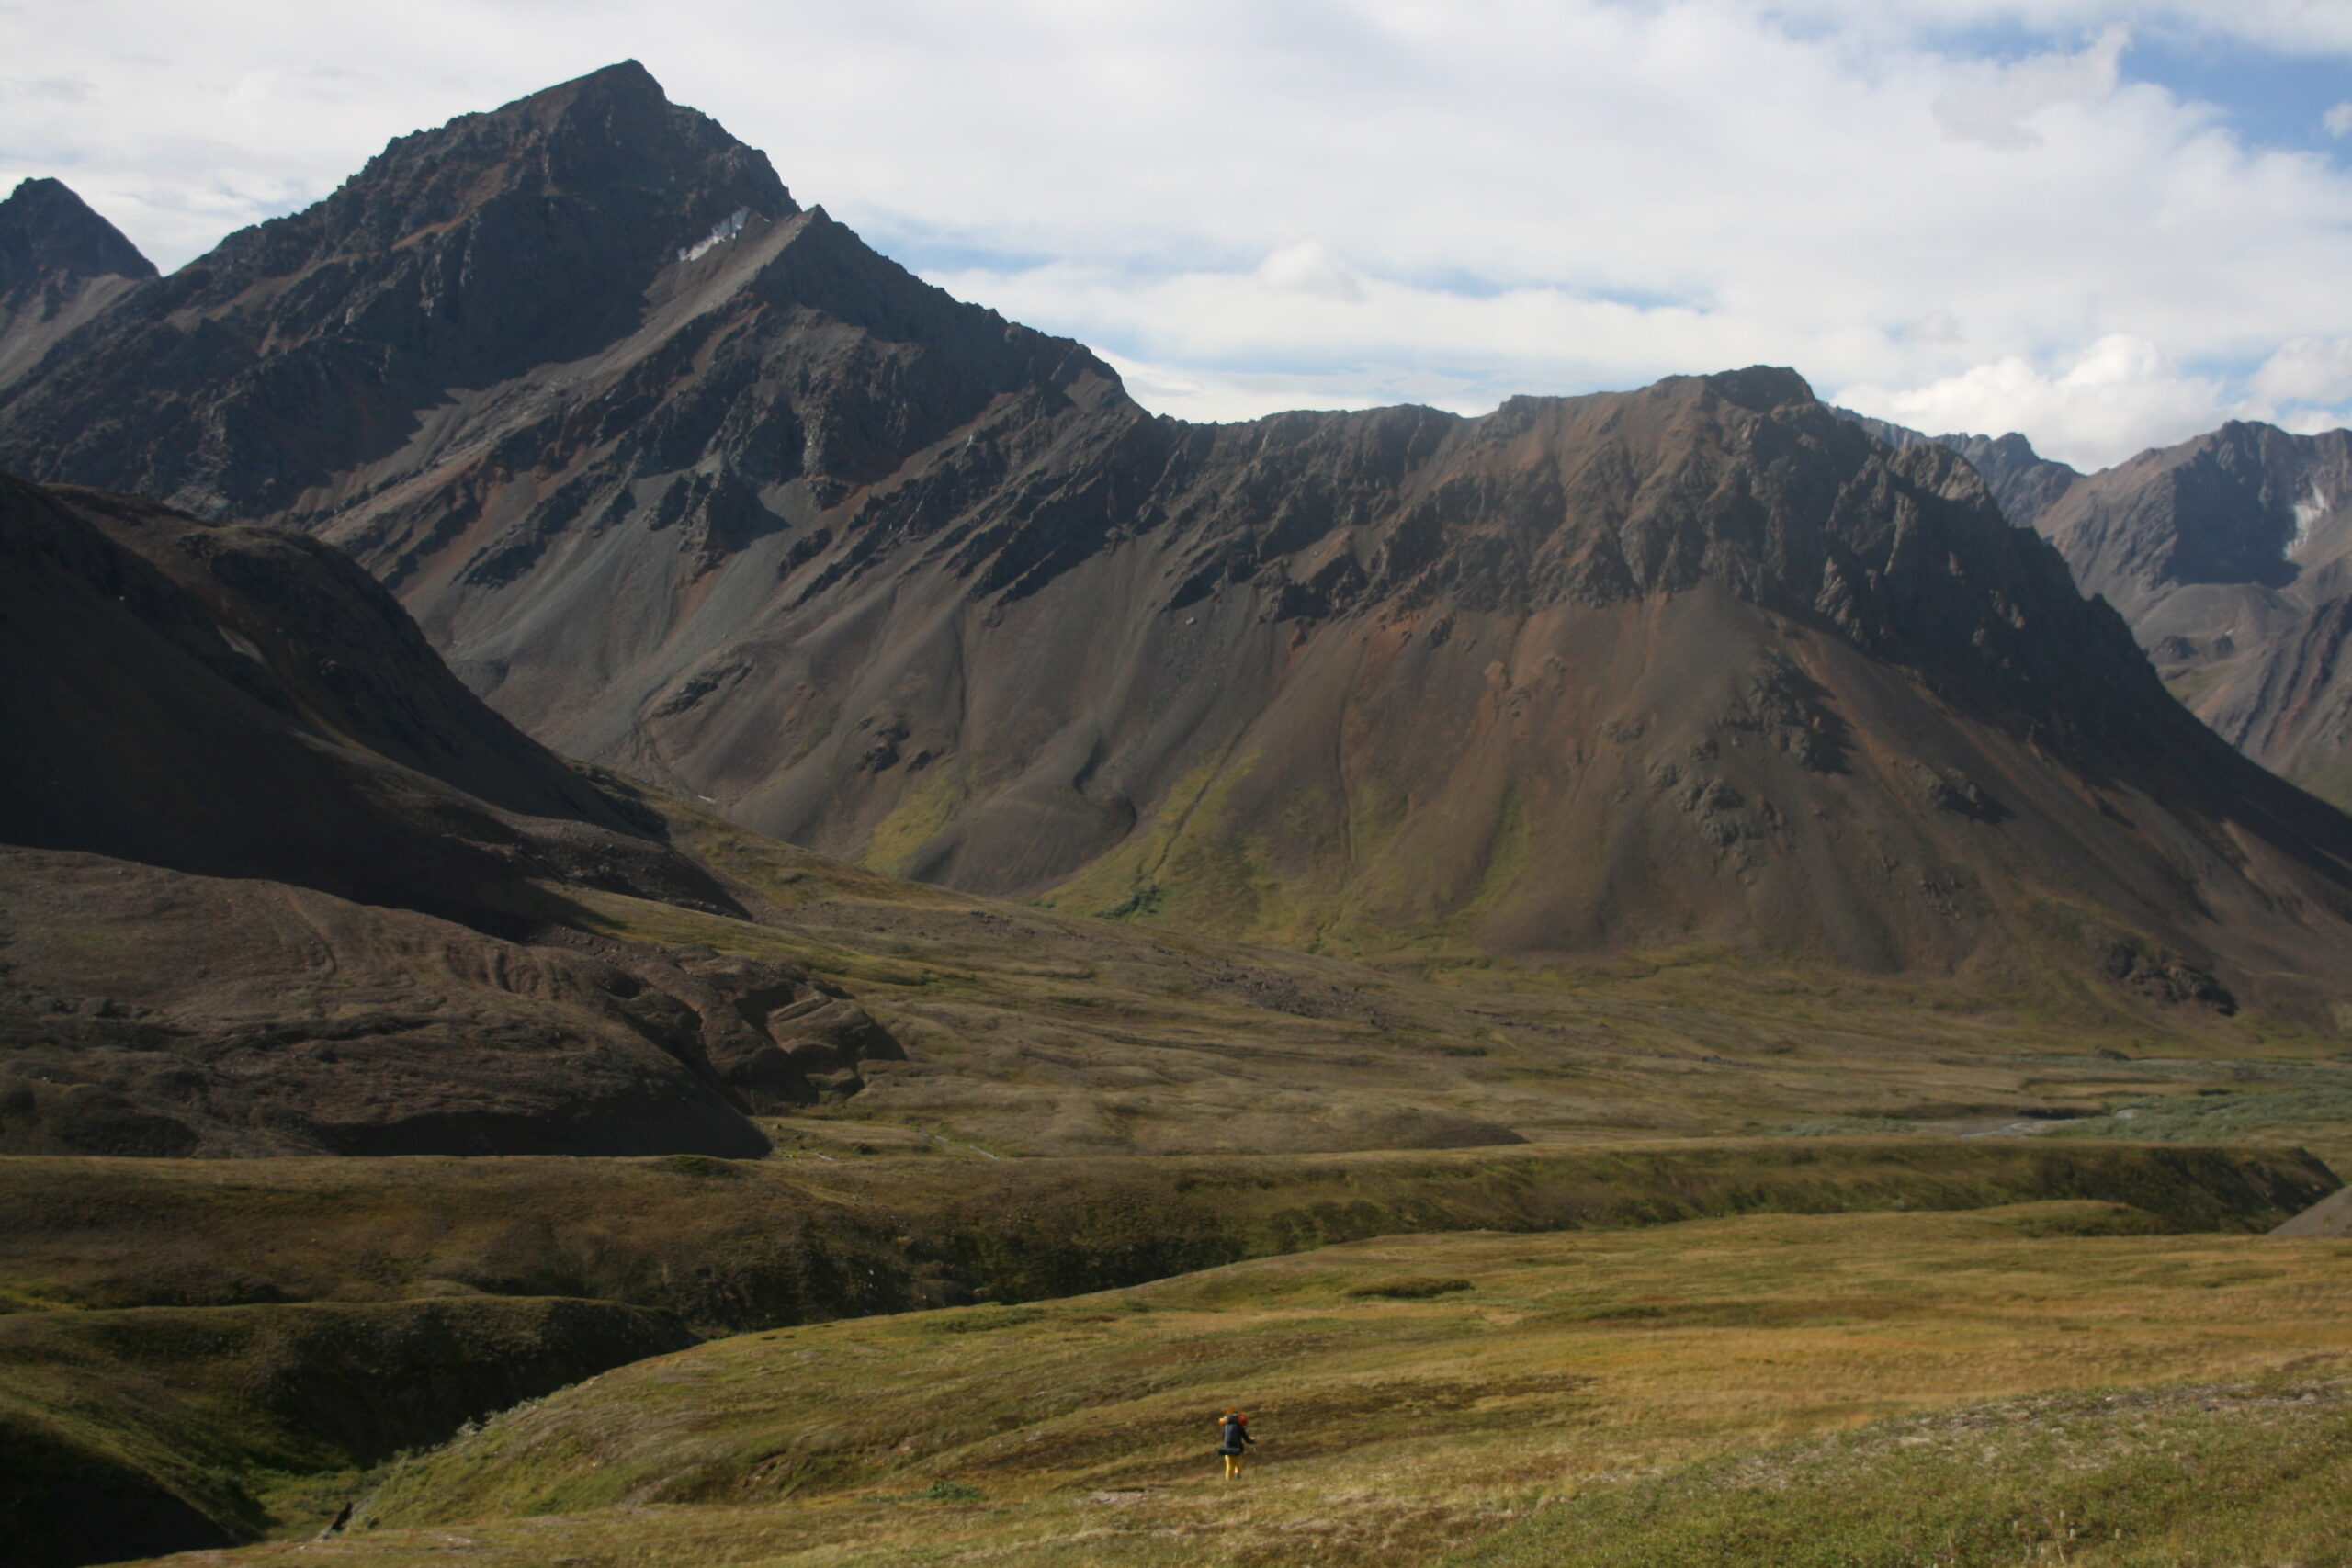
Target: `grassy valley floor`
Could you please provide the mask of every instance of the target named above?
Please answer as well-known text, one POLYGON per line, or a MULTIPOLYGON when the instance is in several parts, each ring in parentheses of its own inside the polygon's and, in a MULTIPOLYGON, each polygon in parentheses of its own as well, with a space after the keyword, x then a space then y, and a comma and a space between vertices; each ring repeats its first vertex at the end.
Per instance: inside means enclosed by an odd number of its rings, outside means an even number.
POLYGON ((2322 1562, 2347 1526, 2352 1242, 2157 1233, 2154 1218, 2120 1203, 2067 1201, 1959 1213, 1772 1214, 1556 1235, 1453 1234, 1365 1240, 1050 1303, 978 1306, 744 1334, 621 1369, 512 1412, 380 1477, 351 1533, 326 1542, 274 1542, 182 1559, 220 1564, 734 1565, 1196 1563, 1634 1562, 2322 1562), (1231 1403, 1249 1408, 1261 1445, 1241 1482, 1216 1479, 1210 1417, 1231 1403))
MULTIPOLYGON (((933 1152, 1046 1156, 1295 1153, 1657 1137, 1765 1135, 1810 1131, 1951 1133, 2082 1123, 2082 1135, 2302 1143, 2324 1158, 2352 1162, 2352 1061, 2341 1034, 2254 1013, 2148 1003, 2089 983, 2053 937, 2047 968, 1983 968, 1947 976, 1883 976, 1703 945, 1602 959, 1514 964, 1438 936, 1376 950, 1281 951, 1172 931, 1134 919, 1094 919, 900 881, 750 833, 687 803, 590 770, 667 820, 673 840, 723 875, 754 920, 734 920, 577 886, 553 887, 518 917, 562 931, 796 963, 846 988, 908 1046, 911 1061, 865 1063, 865 1089, 830 1113, 878 1131, 872 1148, 917 1134, 933 1152), (2198 1134, 2111 1114, 2199 1100, 2198 1134)), ((792 1135, 785 1146, 844 1152, 792 1135)))

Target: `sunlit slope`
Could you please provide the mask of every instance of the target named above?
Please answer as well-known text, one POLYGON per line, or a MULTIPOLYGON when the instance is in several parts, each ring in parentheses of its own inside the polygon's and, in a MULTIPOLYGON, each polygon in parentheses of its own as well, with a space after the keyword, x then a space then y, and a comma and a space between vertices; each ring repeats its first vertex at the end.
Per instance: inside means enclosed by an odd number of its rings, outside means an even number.
MULTIPOLYGON (((2351 1255, 2343 1243, 2145 1235, 2147 1217, 2116 1205, 2070 1203, 1949 1215, 1763 1216, 1586 1235, 1423 1236, 1368 1241, 1053 1304, 963 1309, 739 1337, 628 1368, 514 1413, 392 1475, 334 1555, 366 1564, 438 1561, 461 1543, 472 1562, 683 1560, 713 1564, 1424 1562, 1567 1495, 1606 1501, 1656 1471, 1966 1404, 2077 1390, 2291 1374, 2325 1420, 2343 1421, 2330 1380, 2352 1365, 2352 1308, 2335 1285, 2351 1255), (1238 1403, 1261 1442, 1241 1483, 1216 1480, 1208 1416, 1238 1403)), ((2226 1507, 2193 1476, 2173 1473, 2173 1506, 2226 1507)), ((2265 1454, 2258 1429, 2222 1447, 2251 1463, 2265 1454)))

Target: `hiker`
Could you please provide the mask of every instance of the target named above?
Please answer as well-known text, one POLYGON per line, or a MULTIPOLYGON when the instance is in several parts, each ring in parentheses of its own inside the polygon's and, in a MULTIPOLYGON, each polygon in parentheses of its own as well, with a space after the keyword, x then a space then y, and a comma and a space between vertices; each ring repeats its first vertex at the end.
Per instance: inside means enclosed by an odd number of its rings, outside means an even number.
POLYGON ((1255 1444, 1249 1432, 1246 1415, 1237 1409, 1229 1408, 1220 1419, 1220 1441, 1216 1450, 1223 1459, 1225 1479, 1235 1479, 1240 1472, 1243 1456, 1247 1447, 1255 1444))

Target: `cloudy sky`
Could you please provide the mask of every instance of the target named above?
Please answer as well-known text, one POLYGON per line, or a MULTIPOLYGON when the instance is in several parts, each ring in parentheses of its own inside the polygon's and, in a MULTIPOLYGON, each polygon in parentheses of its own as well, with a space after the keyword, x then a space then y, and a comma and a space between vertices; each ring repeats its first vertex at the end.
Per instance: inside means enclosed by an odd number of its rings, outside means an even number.
POLYGON ((773 159, 794 191, 951 291, 1104 351, 1148 405, 1194 419, 1411 400, 1479 412, 1513 392, 1576 392, 1759 361, 1794 365, 1826 397, 1928 430, 2024 431, 2047 453, 2094 467, 2241 416, 2311 430, 2352 422, 2352 0, 701 0, 688 7, 620 0, 0 0, 0 178, 62 177, 169 269, 239 226, 319 198, 390 137, 629 56, 773 159))

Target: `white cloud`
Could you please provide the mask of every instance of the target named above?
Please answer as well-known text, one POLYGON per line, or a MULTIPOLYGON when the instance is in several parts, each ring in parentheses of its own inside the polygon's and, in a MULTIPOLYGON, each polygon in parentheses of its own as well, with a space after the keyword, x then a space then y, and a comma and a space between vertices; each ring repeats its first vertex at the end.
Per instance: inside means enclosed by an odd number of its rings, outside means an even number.
POLYGON ((2186 373, 2145 338, 2117 334, 2099 340, 2054 375, 2016 356, 1983 365, 1908 390, 1860 385, 1839 389, 1836 400, 1860 412, 1936 434, 2029 431, 2041 453, 2087 469, 2109 466, 2152 446, 2168 445, 2233 419, 2261 420, 2303 434, 2343 426, 2352 397, 2352 339, 2301 339, 2285 344, 2239 387, 2214 377, 2186 373))
POLYGON ((1436 372, 1407 367, 1371 365, 1306 376, 1277 373, 1199 371, 1104 354, 1134 396, 1153 410, 1190 421, 1211 423, 1247 420, 1294 409, 1357 410, 1411 402, 1473 412, 1490 406, 1493 400, 1464 396, 1468 384, 1436 372))
POLYGON ((2272 403, 2338 404, 2352 399, 2352 336, 2329 339, 2307 336, 2295 338, 2281 345, 2247 381, 2250 392, 2272 403))
POLYGON ((2352 101, 2336 103, 2323 115, 2323 128, 2332 135, 2340 138, 2352 134, 2352 101))
POLYGON ((2041 53, 2007 64, 1985 63, 1966 70, 1962 81, 1938 96, 1932 106, 1933 118, 1948 135, 1996 148, 2021 149, 2042 145, 2043 137, 2028 122, 2044 110, 2066 105, 2094 106, 2112 95, 2118 84, 2121 53, 2131 39, 2128 28, 2109 27, 2098 40, 2077 54, 2041 53))
POLYGON ((2218 381, 2181 373, 2149 340, 2119 333, 2098 340, 2059 374, 2052 375, 2016 356, 1979 366, 1906 391, 1859 385, 1839 391, 1838 400, 1858 411, 1932 433, 1999 433, 2022 427, 2034 433, 2035 446, 2043 454, 2087 469, 2109 466, 2145 447, 2183 439, 2230 417, 2218 381))
POLYGON ((1271 290, 1329 300, 1358 303, 1365 298, 1364 281, 1350 265, 1320 243, 1309 241, 1287 246, 1270 254, 1255 271, 1258 280, 1271 290))
POLYGON ((397 9, 288 0, 84 0, 0 10, 0 60, 40 92, 0 87, 0 180, 49 173, 72 183, 166 266, 186 261, 233 226, 323 195, 390 137, 634 54, 671 90, 772 155, 787 184, 963 295, 1120 356, 1150 407, 1216 414, 1410 398, 1471 410, 1516 391, 1576 391, 1762 360, 1793 365, 1819 385, 1913 399, 1920 422, 2010 428, 2075 457, 2170 438, 2184 419, 2269 406, 2302 421, 2342 400, 2303 344, 2352 338, 2352 176, 2318 153, 2246 147, 2209 109, 2131 77, 2126 36, 2352 55, 2352 6, 2286 0, 1128 0, 1111 7, 1061 1, 718 0, 660 9, 638 0, 414 0, 397 9), (1989 29, 2025 42, 1995 62, 1955 43, 1989 29))

